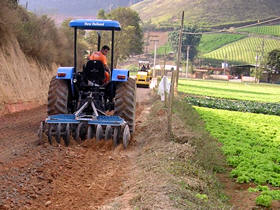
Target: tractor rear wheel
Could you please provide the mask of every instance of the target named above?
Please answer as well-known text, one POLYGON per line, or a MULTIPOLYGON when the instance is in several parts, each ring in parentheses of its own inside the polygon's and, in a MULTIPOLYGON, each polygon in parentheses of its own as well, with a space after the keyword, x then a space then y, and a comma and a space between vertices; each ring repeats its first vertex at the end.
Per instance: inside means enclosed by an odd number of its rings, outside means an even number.
POLYGON ((56 79, 54 76, 50 82, 48 94, 48 100, 47 111, 48 115, 63 114, 67 114, 69 111, 68 107, 69 91, 67 81, 63 80, 56 79))
POLYGON ((114 115, 117 115, 123 118, 128 124, 131 133, 133 133, 135 129, 135 120, 136 100, 136 83, 134 79, 128 77, 128 81, 122 83, 117 86, 115 100, 115 110, 114 115))

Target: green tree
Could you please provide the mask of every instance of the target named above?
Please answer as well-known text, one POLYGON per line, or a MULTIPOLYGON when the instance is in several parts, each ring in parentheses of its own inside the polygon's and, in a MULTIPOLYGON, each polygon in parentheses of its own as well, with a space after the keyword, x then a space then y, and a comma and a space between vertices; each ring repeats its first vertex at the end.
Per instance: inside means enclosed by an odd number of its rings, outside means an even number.
MULTIPOLYGON (((189 57, 191 61, 197 54, 197 48, 198 46, 202 35, 200 34, 185 34, 188 32, 193 33, 197 33, 198 31, 197 26, 193 26, 191 25, 184 28, 183 32, 187 32, 182 34, 182 45, 181 52, 182 56, 186 61, 187 53, 187 46, 190 45, 189 57)), ((168 40, 171 44, 172 47, 174 51, 177 51, 178 47, 179 37, 179 31, 173 31, 168 34, 168 40)))
POLYGON ((269 68, 267 69, 268 75, 268 82, 271 82, 272 80, 273 75, 279 75, 280 73, 280 49, 275 49, 268 53, 267 60, 266 64, 267 64, 269 68))
MULTIPOLYGON (((140 54, 143 52, 143 32, 140 26, 140 22, 141 20, 137 12, 129 8, 125 8, 119 7, 121 8, 117 8, 106 14, 105 15, 104 10, 100 10, 98 14, 98 18, 103 19, 107 19, 116 20, 120 22, 122 30, 119 32, 115 32, 115 38, 114 59, 114 67, 116 67, 117 63, 127 58, 131 55, 140 54)), ((101 41, 102 45, 110 43, 111 34, 103 30, 101 41)), ((93 33, 89 36, 97 36, 96 33, 93 33)))
POLYGON ((106 19, 105 9, 104 11, 104 9, 100 9, 98 12, 98 16, 97 14, 98 19, 106 19))
POLYGON ((11 6, 15 8, 18 6, 19 0, 1 0, 4 1, 5 4, 5 1, 9 3, 10 5, 11 6))
POLYGON ((270 70, 278 74, 280 73, 280 49, 275 49, 268 53, 267 65, 272 69, 270 70))
MULTIPOLYGON (((67 52, 67 56, 65 57, 67 65, 73 65, 73 61, 74 39, 74 29, 69 26, 69 21, 70 23, 71 19, 66 19, 62 24, 60 28, 63 33, 65 37, 65 40, 67 44, 65 47, 65 52, 67 52), (69 54, 70 52, 70 56, 69 54)), ((89 49, 89 44, 86 39, 85 32, 84 30, 78 30, 77 37, 77 59, 78 69, 81 69, 83 64, 85 63, 85 57, 87 53, 87 49, 89 49)))

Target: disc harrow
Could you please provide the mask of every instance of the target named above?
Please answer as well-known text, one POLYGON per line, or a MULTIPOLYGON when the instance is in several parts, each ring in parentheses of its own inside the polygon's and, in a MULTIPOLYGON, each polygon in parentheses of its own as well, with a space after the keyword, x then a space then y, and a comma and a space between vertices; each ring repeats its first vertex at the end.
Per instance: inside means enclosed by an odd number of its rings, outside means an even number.
POLYGON ((79 143, 87 139, 96 139, 96 141, 105 140, 113 140, 115 147, 122 141, 124 148, 127 148, 130 138, 130 133, 128 124, 125 120, 118 116, 95 116, 84 118, 78 118, 73 114, 59 114, 57 115, 52 115, 46 118, 46 120, 41 122, 38 132, 38 137, 41 139, 46 135, 49 143, 52 145, 55 141, 58 145, 64 142, 64 145, 68 146, 72 138, 79 143))

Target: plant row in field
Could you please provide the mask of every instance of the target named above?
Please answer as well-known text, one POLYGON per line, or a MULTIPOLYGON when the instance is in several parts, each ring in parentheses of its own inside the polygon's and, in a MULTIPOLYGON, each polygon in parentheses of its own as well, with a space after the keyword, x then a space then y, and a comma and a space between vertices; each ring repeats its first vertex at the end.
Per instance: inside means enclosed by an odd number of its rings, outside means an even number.
POLYGON ((217 49, 225 45, 239 40, 246 37, 245 35, 235 34, 203 34, 198 49, 201 53, 207 53, 217 49))
POLYGON ((242 183, 247 183, 252 181, 257 184, 270 184, 273 186, 280 187, 280 158, 279 154, 280 150, 280 130, 279 132, 280 117, 278 116, 265 115, 249 113, 236 112, 198 107, 194 107, 198 112, 206 124, 206 129, 223 144, 222 150, 226 157, 228 164, 234 168, 231 172, 231 176, 236 178, 237 182, 242 183))
POLYGON ((231 99, 242 100, 246 100, 262 102, 267 103, 280 103, 280 85, 261 84, 257 84, 235 83, 226 81, 208 80, 179 80, 178 91, 194 95, 199 95, 215 97, 231 99))
MULTIPOLYGON (((256 52, 262 45, 262 41, 264 40, 260 38, 256 38, 250 37, 249 38, 245 38, 222 47, 209 53, 203 55, 204 58, 209 58, 221 60, 234 61, 238 61, 244 63, 255 63, 256 61, 255 56, 256 58, 256 52)), ((264 42, 265 49, 264 47, 265 54, 266 54, 271 51, 280 47, 280 41, 276 40, 265 39, 264 42)))
POLYGON ((232 100, 220 98, 212 97, 194 96, 190 96, 190 95, 185 97, 185 101, 191 104, 196 106, 212 108, 217 109, 221 109, 235 111, 245 112, 258 113, 274 115, 279 115, 280 117, 280 104, 276 103, 262 103, 254 101, 242 100, 232 100))
POLYGON ((269 207, 271 204, 272 200, 280 200, 280 190, 270 190, 268 186, 258 186, 255 188, 249 188, 248 191, 251 192, 260 192, 260 194, 256 199, 256 204, 261 205, 267 207, 269 207))

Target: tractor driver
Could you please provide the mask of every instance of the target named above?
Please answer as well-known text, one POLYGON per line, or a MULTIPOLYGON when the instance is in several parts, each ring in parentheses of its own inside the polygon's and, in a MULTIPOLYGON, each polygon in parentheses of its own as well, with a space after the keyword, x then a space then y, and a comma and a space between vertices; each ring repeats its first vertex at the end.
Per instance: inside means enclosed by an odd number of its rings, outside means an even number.
POLYGON ((101 50, 102 51, 98 51, 93 53, 89 56, 89 60, 98 60, 102 62, 104 66, 105 70, 105 78, 104 83, 108 83, 110 80, 110 70, 107 64, 107 59, 106 57, 110 49, 107 45, 104 45, 101 50))
POLYGON ((141 69, 141 71, 146 71, 146 68, 144 64, 141 69))
POLYGON ((107 97, 108 95, 109 104, 107 108, 106 114, 109 115, 113 115, 114 111, 114 102, 113 102, 115 95, 115 87, 113 83, 109 83, 110 81, 110 70, 107 64, 107 59, 106 57, 110 49, 107 45, 104 45, 100 51, 92 53, 89 57, 89 60, 98 60, 102 62, 104 66, 105 70, 105 78, 103 82, 106 84, 106 90, 105 90, 107 97))

